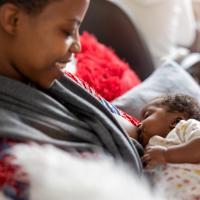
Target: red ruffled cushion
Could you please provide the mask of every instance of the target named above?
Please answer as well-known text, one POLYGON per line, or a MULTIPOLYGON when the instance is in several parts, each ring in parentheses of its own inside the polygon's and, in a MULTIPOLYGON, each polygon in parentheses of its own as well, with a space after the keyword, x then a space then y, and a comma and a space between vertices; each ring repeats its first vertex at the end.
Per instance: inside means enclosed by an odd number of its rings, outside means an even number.
POLYGON ((121 60, 116 55, 113 50, 98 42, 96 38, 92 35, 86 32, 84 32, 80 38, 82 46, 82 49, 80 53, 76 55, 77 63, 77 70, 76 75, 80 78, 85 81, 92 87, 103 97, 107 100, 110 101, 123 94, 127 91, 141 82, 139 78, 129 66, 128 64, 121 60))

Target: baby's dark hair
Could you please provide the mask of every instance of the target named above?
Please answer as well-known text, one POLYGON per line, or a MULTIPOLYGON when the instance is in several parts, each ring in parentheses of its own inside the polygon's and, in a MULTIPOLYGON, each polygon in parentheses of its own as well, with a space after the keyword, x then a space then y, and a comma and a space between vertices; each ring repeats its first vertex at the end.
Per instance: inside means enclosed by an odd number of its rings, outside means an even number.
POLYGON ((191 118, 193 119, 200 120, 200 105, 196 99, 188 95, 184 94, 166 94, 168 95, 164 95, 154 98, 152 101, 153 104, 159 106, 166 106, 167 111, 170 112, 180 112, 184 113, 187 119, 191 118), (155 104, 153 103, 155 100, 155 104))
POLYGON ((49 3, 54 1, 54 2, 59 0, 0 0, 0 6, 1 6, 6 3, 11 3, 16 5, 22 8, 26 11, 28 12, 26 13, 34 14, 38 13, 49 3))

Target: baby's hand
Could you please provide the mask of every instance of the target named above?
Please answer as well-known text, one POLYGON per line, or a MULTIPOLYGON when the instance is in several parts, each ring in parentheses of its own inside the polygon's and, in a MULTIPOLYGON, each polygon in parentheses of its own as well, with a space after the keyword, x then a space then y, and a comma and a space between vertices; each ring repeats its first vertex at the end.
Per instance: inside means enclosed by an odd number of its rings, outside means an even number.
POLYGON ((143 157, 142 156, 142 160, 145 166, 150 167, 150 168, 160 164, 165 164, 166 162, 166 158, 165 156, 167 148, 166 147, 158 146, 149 146, 151 147, 147 147, 147 150, 146 148, 145 153, 143 157))

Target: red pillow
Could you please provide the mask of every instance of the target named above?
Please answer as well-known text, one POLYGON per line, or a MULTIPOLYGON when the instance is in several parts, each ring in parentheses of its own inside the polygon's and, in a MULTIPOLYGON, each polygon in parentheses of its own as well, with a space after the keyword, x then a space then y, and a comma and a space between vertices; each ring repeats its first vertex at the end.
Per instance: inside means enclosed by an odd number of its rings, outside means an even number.
POLYGON ((116 55, 113 50, 98 42, 96 38, 92 35, 86 32, 84 32, 80 38, 82 47, 82 49, 80 53, 76 55, 77 64, 77 68, 76 75, 77 76, 86 82, 92 87, 103 97, 107 100, 110 101, 121 95, 133 87, 137 85, 141 82, 139 78, 129 66, 128 64, 121 60, 116 55))

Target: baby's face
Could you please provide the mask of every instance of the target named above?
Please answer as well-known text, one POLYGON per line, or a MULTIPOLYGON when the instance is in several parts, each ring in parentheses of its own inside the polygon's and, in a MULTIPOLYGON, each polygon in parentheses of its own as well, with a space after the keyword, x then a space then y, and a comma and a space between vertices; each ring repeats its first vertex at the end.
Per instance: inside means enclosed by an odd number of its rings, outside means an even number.
POLYGON ((166 137, 166 136, 172 128, 173 128, 177 118, 180 117, 181 113, 173 112, 167 112, 167 111, 166 107, 162 106, 158 106, 153 104, 148 104, 143 110, 141 114, 141 122, 137 129, 138 137, 140 143, 144 146, 146 146, 147 145, 150 138, 155 135, 158 135, 162 137, 166 137))

